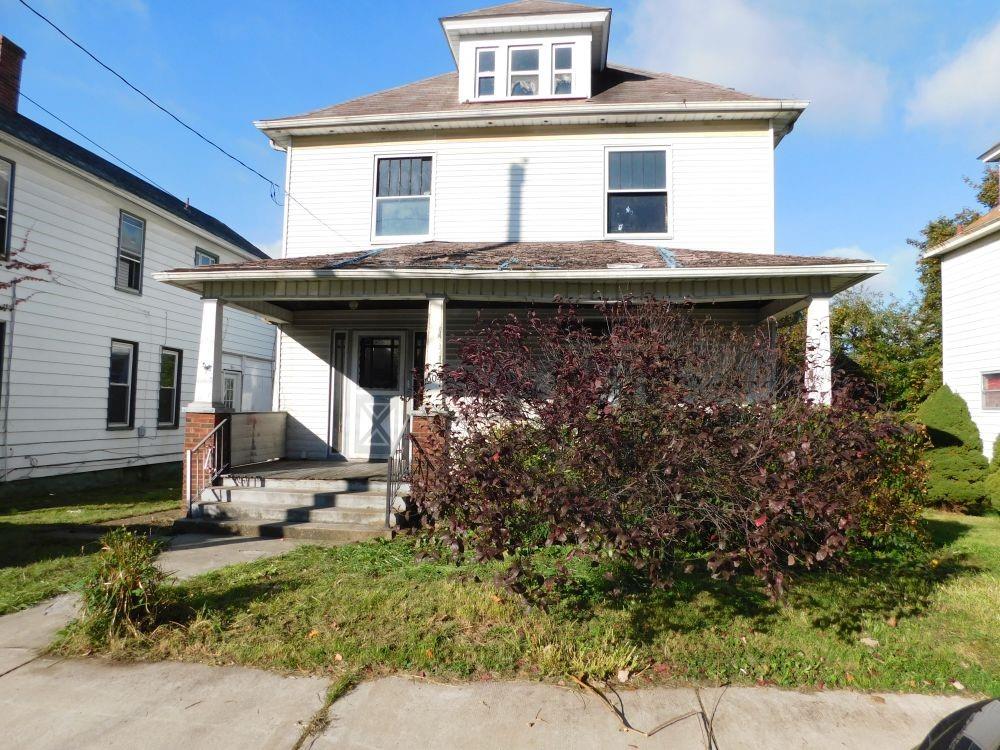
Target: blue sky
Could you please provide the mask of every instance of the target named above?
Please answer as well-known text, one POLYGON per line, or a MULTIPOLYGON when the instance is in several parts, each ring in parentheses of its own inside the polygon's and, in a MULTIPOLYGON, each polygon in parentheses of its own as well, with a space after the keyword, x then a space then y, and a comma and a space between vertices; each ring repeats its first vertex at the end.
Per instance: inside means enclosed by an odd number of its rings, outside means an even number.
MULTIPOLYGON (((613 3, 612 60, 708 80, 766 96, 808 98, 813 104, 777 151, 777 251, 787 253, 852 255, 878 258, 892 265, 877 287, 901 295, 913 290, 913 252, 905 243, 930 218, 974 203, 962 176, 978 176, 982 167, 974 158, 1000 137, 1000 6, 993 0, 842 0, 804 3, 794 0, 629 0, 613 3)), ((491 3, 466 0, 349 2, 189 2, 185 0, 32 0, 35 6, 153 96, 278 183, 283 180, 283 159, 250 124, 253 119, 296 113, 449 70, 452 64, 437 18, 491 3)), ((13 0, 0 0, 0 32, 27 49, 23 92, 179 196, 216 215, 270 252, 280 245, 281 212, 263 182, 210 149, 132 93, 13 0)), ((64 127, 22 99, 22 113, 76 140, 64 127)))

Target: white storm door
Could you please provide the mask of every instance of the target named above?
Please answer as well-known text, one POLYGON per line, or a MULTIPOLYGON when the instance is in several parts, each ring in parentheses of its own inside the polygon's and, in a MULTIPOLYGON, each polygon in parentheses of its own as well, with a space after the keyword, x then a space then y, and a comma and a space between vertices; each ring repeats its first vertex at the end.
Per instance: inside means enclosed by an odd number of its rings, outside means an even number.
POLYGON ((394 442, 401 431, 405 414, 405 403, 403 398, 405 334, 397 332, 356 332, 353 340, 352 385, 348 412, 349 458, 367 460, 388 459, 394 442))

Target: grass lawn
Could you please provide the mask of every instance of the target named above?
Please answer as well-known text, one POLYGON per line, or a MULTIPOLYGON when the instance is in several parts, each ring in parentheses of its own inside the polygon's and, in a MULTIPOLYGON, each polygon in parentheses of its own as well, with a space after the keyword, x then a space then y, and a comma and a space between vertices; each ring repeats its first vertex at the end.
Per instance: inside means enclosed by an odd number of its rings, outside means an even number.
MULTIPOLYGON (((497 677, 557 678, 572 673, 601 678, 629 668, 633 682, 773 684, 788 687, 843 687, 870 690, 1000 694, 1000 518, 931 513, 924 522, 935 543, 932 553, 918 562, 867 561, 843 573, 801 576, 782 603, 771 604, 753 579, 724 583, 697 575, 680 578, 672 590, 614 601, 604 590, 600 570, 588 574, 571 597, 549 611, 528 607, 490 583, 496 568, 483 565, 453 565, 419 561, 413 543, 406 538, 334 548, 304 547, 281 557, 231 567, 188 581, 176 590, 185 603, 149 639, 116 643, 110 650, 116 657, 163 658, 238 664, 327 675, 341 680, 398 670, 446 679, 486 679, 497 677)), ((62 646, 67 652, 79 647, 72 636, 62 646)))
POLYGON ((174 482, 160 485, 143 485, 141 489, 121 487, 0 500, 0 615, 21 609, 74 587, 86 573, 96 544, 83 534, 78 540, 70 537, 86 525, 178 508, 179 485, 174 482))

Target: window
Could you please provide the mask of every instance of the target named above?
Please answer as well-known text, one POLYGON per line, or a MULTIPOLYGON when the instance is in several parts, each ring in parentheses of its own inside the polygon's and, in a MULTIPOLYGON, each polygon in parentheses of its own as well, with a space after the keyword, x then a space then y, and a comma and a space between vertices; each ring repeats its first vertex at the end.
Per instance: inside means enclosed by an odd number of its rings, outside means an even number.
POLYGON ((481 49, 477 51, 477 97, 495 96, 495 81, 496 51, 493 49, 481 49))
POLYGON ((514 97, 525 96, 535 96, 539 94, 539 65, 540 51, 538 47, 532 48, 512 48, 510 52, 510 96, 514 97))
POLYGON ((136 364, 137 344, 131 342, 112 340, 110 356, 109 385, 107 413, 107 426, 114 429, 131 428, 134 423, 136 364))
POLYGON ((432 166, 432 156, 422 157, 384 158, 377 159, 377 177, 375 205, 375 237, 422 237, 430 234, 430 213, 432 166))
POLYGON ((12 202, 14 167, 13 163, 0 158, 0 257, 8 258, 10 250, 11 225, 10 216, 12 202))
POLYGON ((573 67, 573 45, 555 45, 553 49, 553 74, 552 91, 554 95, 572 95, 573 67))
POLYGON ((666 150, 632 150, 608 151, 607 233, 612 234, 638 235, 649 234, 666 234, 668 230, 668 203, 666 150))
POLYGON ((197 247, 195 248, 194 265, 197 266, 204 266, 217 264, 220 258, 216 255, 197 247))
POLYGON ((1000 409, 1000 372, 988 373, 983 375, 983 409, 1000 409))
POLYGON ((115 285, 117 289, 137 292, 141 292, 143 254, 144 250, 145 221, 122 211, 120 217, 118 248, 118 256, 115 285))
POLYGON ((362 336, 359 340, 359 365, 358 384, 360 388, 376 390, 395 390, 399 388, 401 340, 399 336, 362 336))
POLYGON ((224 371, 223 376, 223 404, 226 408, 234 411, 242 408, 242 373, 239 371, 224 371))
POLYGON ((163 347, 161 353, 159 390, 158 399, 158 413, 157 422, 159 427, 177 427, 179 423, 180 391, 182 351, 163 347))

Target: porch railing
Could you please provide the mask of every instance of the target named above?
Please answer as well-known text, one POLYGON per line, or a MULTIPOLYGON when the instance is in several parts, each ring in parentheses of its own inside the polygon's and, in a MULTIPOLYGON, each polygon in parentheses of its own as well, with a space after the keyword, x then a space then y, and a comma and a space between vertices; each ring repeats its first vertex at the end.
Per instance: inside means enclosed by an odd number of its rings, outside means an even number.
POLYGON ((221 421, 214 429, 192 448, 185 451, 184 495, 187 506, 187 515, 191 517, 193 505, 204 489, 211 486, 229 467, 226 457, 226 435, 229 418, 221 421))
POLYGON ((385 524, 387 529, 391 526, 392 510, 397 495, 403 483, 409 481, 410 476, 411 449, 409 415, 405 415, 403 421, 403 427, 400 433, 396 438, 389 456, 387 468, 386 491, 385 524))

